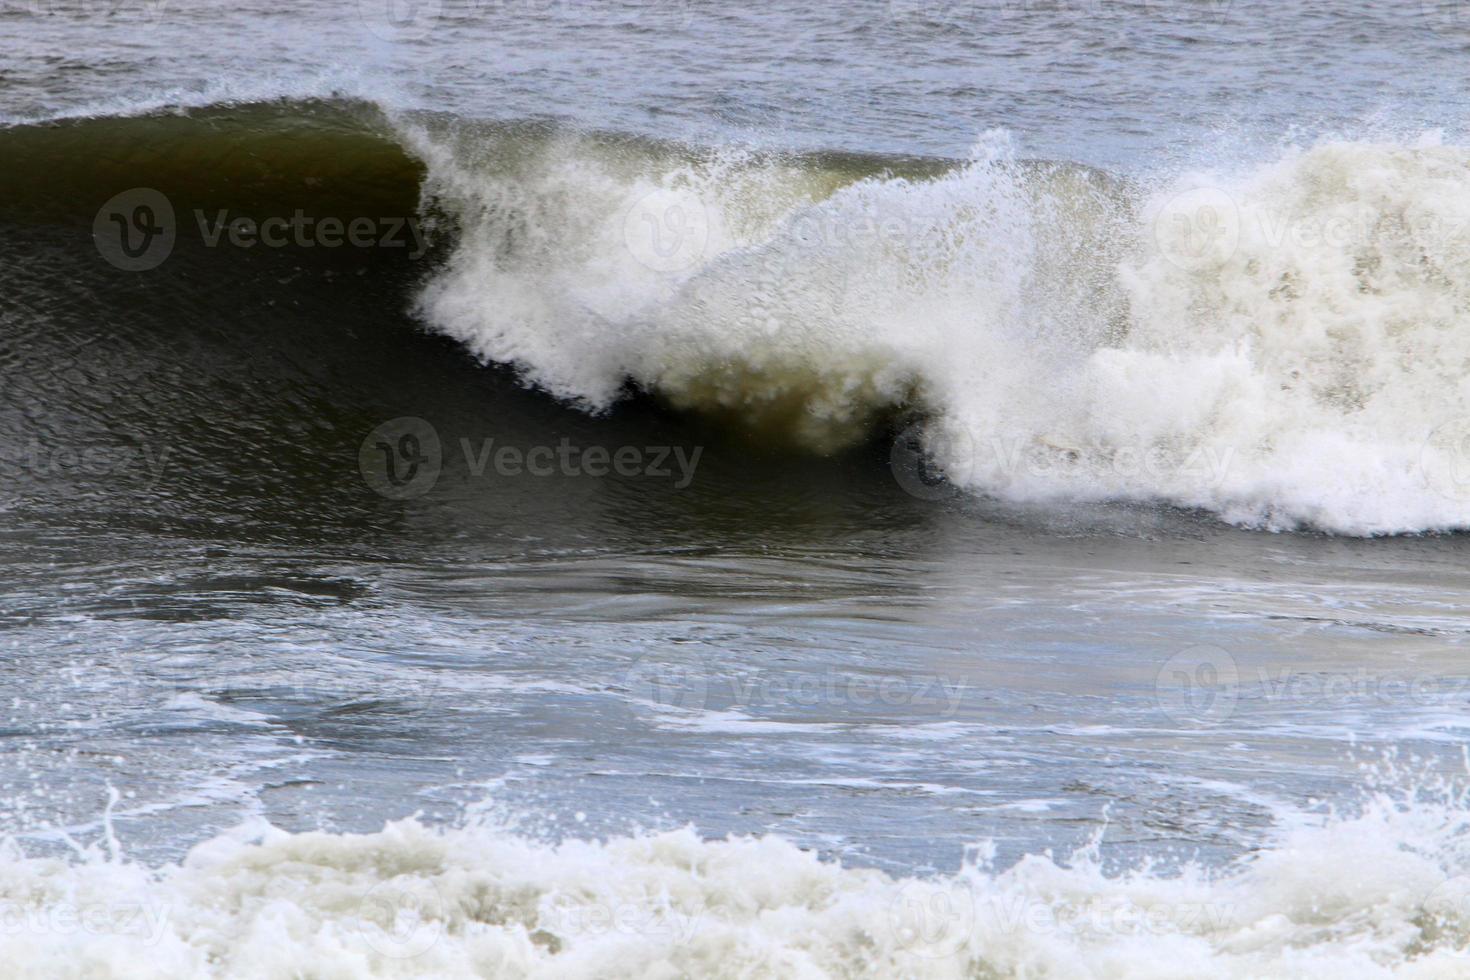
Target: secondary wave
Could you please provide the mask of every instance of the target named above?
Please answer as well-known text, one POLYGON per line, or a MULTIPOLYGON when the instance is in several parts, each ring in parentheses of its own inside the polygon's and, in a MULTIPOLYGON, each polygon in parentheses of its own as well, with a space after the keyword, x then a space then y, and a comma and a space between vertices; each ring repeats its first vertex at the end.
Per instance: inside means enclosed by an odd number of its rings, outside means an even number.
POLYGON ((409 819, 372 834, 287 833, 258 821, 200 844, 179 864, 152 869, 124 860, 113 838, 73 860, 27 858, 13 848, 0 859, 0 895, 8 965, 21 976, 136 976, 141 962, 152 977, 419 976, 587 977, 634 976, 1193 977, 1462 977, 1470 928, 1464 801, 1454 794, 1374 796, 1358 815, 1301 822, 1247 860, 1214 872, 1190 864, 1172 875, 1145 867, 1105 874, 1096 843, 1065 860, 1031 855, 1007 870, 996 869, 983 845, 956 875, 905 879, 828 862, 778 836, 705 841, 691 830, 552 845, 490 825, 435 831, 409 819))

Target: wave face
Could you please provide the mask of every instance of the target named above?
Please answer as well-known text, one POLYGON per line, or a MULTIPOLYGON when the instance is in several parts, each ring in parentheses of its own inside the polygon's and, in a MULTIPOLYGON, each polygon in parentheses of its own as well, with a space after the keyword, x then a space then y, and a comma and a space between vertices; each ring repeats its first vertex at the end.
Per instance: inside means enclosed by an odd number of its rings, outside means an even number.
POLYGON ((1324 142, 1238 172, 1127 181, 1081 165, 1020 160, 1005 134, 987 134, 967 161, 830 154, 781 156, 729 147, 703 148, 525 124, 494 124, 381 110, 367 103, 284 103, 207 109, 180 116, 70 121, 3 131, 7 171, 25 191, 2 207, 20 222, 90 219, 98 187, 156 186, 185 209, 288 213, 306 197, 326 214, 403 214, 422 207, 427 227, 451 230, 442 258, 411 269, 419 285, 404 306, 487 362, 512 365, 524 381, 595 414, 637 388, 680 410, 708 415, 757 441, 834 452, 912 415, 924 419, 922 448, 951 483, 976 494, 1046 508, 1101 501, 1160 503, 1204 511, 1236 525, 1368 535, 1470 527, 1470 335, 1464 326, 1470 304, 1470 150, 1434 143, 1324 142))
POLYGON ((628 378, 681 407, 732 417, 761 437, 831 451, 898 410, 927 416, 926 449, 957 486, 1017 502, 1158 501, 1207 511, 1240 525, 1372 534, 1464 527, 1470 519, 1462 430, 1467 428, 1470 275, 1464 231, 1470 203, 1470 153, 1456 146, 1325 142, 1241 175, 1195 175, 1134 185, 1079 166, 1020 162, 1003 135, 988 135, 968 161, 946 166, 905 161, 759 158, 727 150, 698 152, 565 135, 537 140, 447 138, 410 125, 405 139, 428 166, 426 198, 460 217, 464 232, 449 263, 419 295, 418 313, 487 360, 514 364, 531 383, 597 411, 611 404, 628 378))
POLYGON ((509 977, 777 976, 1334 978, 1463 976, 1470 929, 1463 809, 1458 803, 1380 797, 1358 816, 1303 824, 1251 859, 1224 871, 1104 873, 1093 846, 1061 862, 1035 855, 1004 871, 993 870, 984 847, 953 876, 908 880, 822 861, 779 837, 703 841, 691 830, 552 845, 489 826, 436 831, 406 820, 373 834, 287 833, 256 821, 197 846, 182 863, 151 870, 93 849, 74 862, 7 856, 0 861, 0 899, 5 907, 7 967, 19 976, 88 977, 486 976, 509 977))
POLYGON ((464 221, 463 235, 447 267, 427 285, 418 302, 420 315, 488 360, 516 365, 532 383, 598 411, 613 403, 628 378, 677 406, 730 417, 764 437, 828 451, 857 440, 894 408, 945 406, 974 384, 1033 385, 1027 371, 1050 354, 1103 343, 1119 327, 1117 286, 1104 273, 1114 240, 1112 212, 1122 204, 1116 182, 1089 168, 1017 163, 998 135, 969 163, 851 157, 768 158, 728 150, 698 151, 566 136, 513 144, 449 141, 410 129, 410 144, 428 163, 426 197, 464 221))

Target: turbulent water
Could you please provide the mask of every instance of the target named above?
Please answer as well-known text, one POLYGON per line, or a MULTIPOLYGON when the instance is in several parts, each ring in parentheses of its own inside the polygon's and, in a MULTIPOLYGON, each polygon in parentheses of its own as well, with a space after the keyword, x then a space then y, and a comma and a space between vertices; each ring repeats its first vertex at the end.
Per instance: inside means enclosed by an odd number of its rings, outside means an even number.
POLYGON ((1470 971, 1465 540, 1470 508, 1470 144, 1461 122, 1470 20, 1457 5, 1061 2, 772 4, 505 2, 319 5, 291 12, 245 4, 23 1, 0 10, 0 676, 0 976, 479 976, 1455 977, 1470 971))
POLYGON ((987 135, 968 158, 936 173, 905 174, 902 161, 757 160, 730 153, 652 157, 570 137, 511 149, 477 138, 471 152, 494 161, 481 167, 419 134, 430 199, 467 223, 453 254, 417 299, 417 313, 488 361, 516 365, 526 379, 562 398, 604 410, 630 380, 681 408, 716 412, 767 437, 827 450, 855 440, 898 409, 924 414, 942 473, 964 489, 1013 501, 1145 500, 1206 509, 1233 523, 1366 534, 1462 527, 1468 519, 1464 437, 1470 343, 1459 329, 1470 294, 1470 154, 1430 138, 1416 145, 1326 141, 1219 184, 1193 176, 1142 189, 1074 165, 1021 163, 1006 138, 987 135))

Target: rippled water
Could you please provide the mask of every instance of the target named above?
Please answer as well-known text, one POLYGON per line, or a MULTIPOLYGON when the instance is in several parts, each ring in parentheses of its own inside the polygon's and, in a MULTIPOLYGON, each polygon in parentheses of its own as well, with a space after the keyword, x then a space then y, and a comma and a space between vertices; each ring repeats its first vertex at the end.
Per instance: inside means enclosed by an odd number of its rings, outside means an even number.
POLYGON ((0 11, 11 37, 0 94, 12 119, 155 104, 340 91, 481 118, 555 117, 620 131, 744 138, 763 145, 960 155, 988 127, 1007 127, 1034 155, 1145 168, 1164 160, 1214 161, 1282 141, 1370 127, 1396 133, 1437 126, 1460 133, 1466 94, 1462 67, 1470 20, 1457 0, 1353 3, 1187 0, 1177 3, 1100 0, 850 0, 828 6, 777 2, 753 7, 692 0, 598 3, 575 0, 446 0, 394 7, 378 2, 315 4, 286 13, 276 7, 158 0, 12 0, 0 11))

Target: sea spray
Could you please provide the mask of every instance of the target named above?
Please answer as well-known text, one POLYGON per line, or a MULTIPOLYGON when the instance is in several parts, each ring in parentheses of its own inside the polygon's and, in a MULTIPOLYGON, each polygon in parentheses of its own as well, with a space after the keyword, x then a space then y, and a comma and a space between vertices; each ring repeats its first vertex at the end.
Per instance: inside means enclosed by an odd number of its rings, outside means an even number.
POLYGON ((802 158, 760 157, 732 150, 658 149, 566 136, 507 146, 445 141, 416 130, 405 139, 427 162, 426 200, 459 216, 463 232, 449 263, 423 287, 418 313, 487 360, 514 364, 529 382, 595 411, 608 407, 630 381, 685 409, 714 414, 769 440, 829 451, 863 437, 895 411, 928 417, 933 456, 951 481, 977 493, 1019 502, 1137 500, 1204 509, 1237 524, 1275 528, 1306 526, 1359 535, 1457 528, 1470 523, 1470 441, 1460 437, 1470 412, 1470 333, 1462 327, 1470 305, 1470 151, 1426 139, 1410 144, 1323 142, 1244 171, 1121 182, 1082 167, 1022 162, 1005 134, 987 134, 967 162, 924 174, 838 172, 802 158))

